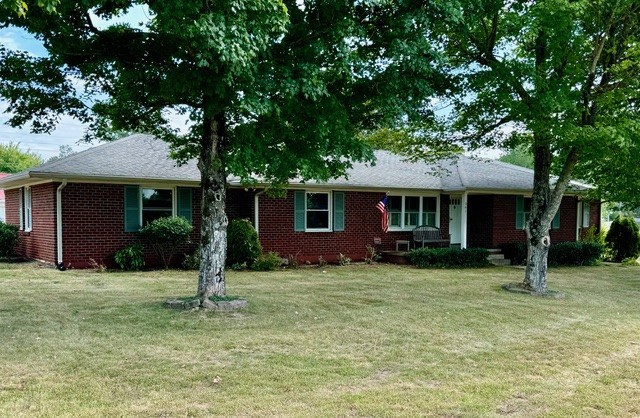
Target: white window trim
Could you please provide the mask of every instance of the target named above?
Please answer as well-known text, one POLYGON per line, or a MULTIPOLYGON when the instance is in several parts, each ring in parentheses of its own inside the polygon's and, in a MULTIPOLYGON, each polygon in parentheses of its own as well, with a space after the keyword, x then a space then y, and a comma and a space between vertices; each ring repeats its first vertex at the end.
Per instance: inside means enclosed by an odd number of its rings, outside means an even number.
POLYGON ((24 190, 24 232, 28 232, 32 231, 32 193, 30 187, 25 187, 24 190))
POLYGON ((406 194, 389 194, 388 197, 401 197, 402 199, 401 205, 402 209, 400 214, 401 220, 401 227, 391 225, 391 221, 389 218, 389 231, 399 232, 400 231, 411 231, 418 226, 423 225, 421 224, 424 212, 423 201, 423 197, 431 197, 436 198, 436 209, 435 218, 436 227, 440 228, 440 215, 441 211, 440 200, 440 195, 432 194, 427 194, 415 193, 417 194, 408 193, 406 194), (419 197, 419 212, 418 225, 406 226, 405 223, 405 197, 419 197))
POLYGON ((177 217, 177 187, 172 187, 149 185, 140 185, 139 188, 139 224, 144 228, 143 221, 143 214, 144 210, 143 203, 143 193, 144 189, 167 190, 171 190, 172 194, 172 217, 177 217))
MULTIPOLYGON (((305 232, 333 232, 332 226, 333 216, 332 203, 333 199, 333 195, 332 191, 322 190, 315 190, 311 191, 305 190, 305 232), (307 228, 307 216, 308 212, 313 210, 307 208, 307 194, 328 194, 328 210, 327 208, 328 215, 328 228, 307 228)), ((324 210, 315 210, 319 212, 321 211, 324 212, 324 210)))

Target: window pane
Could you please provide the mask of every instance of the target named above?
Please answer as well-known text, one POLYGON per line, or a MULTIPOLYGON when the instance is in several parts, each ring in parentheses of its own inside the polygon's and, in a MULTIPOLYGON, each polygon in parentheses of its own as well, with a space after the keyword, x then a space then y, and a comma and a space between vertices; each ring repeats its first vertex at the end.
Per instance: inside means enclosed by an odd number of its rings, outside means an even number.
POLYGON ((312 209, 321 210, 328 210, 328 193, 307 193, 307 210, 314 210, 312 209))
POLYGON ((531 212, 531 208, 532 200, 531 198, 524 198, 523 202, 524 204, 524 212, 531 212))
POLYGON ((307 211, 307 229, 329 229, 329 211, 307 211))
POLYGON ((142 227, 156 219, 163 217, 169 217, 173 215, 172 190, 168 189, 142 189, 142 227))
POLYGON ((435 197, 423 197, 423 211, 426 212, 433 212, 435 213, 437 209, 437 198, 435 197))
POLYGON ((420 198, 418 197, 408 196, 406 197, 405 198, 405 211, 408 212, 419 212, 420 208, 419 207, 420 198))
POLYGON ((406 213, 405 216, 405 227, 416 226, 418 226, 418 223, 419 213, 415 212, 417 213, 406 213))
POLYGON ((390 226, 399 227, 401 226, 401 213, 397 212, 399 213, 390 213, 389 217, 390 219, 390 226))
POLYGON ((388 211, 391 212, 401 212, 402 210, 402 197, 400 196, 388 196, 388 211))
POLYGON ((142 196, 143 204, 143 210, 148 209, 160 209, 158 210, 169 209, 170 212, 172 208, 172 190, 162 189, 142 189, 143 198, 142 196))
POLYGON ((435 226, 436 214, 433 212, 429 212, 427 213, 423 213, 422 220, 422 224, 425 225, 431 225, 435 226))

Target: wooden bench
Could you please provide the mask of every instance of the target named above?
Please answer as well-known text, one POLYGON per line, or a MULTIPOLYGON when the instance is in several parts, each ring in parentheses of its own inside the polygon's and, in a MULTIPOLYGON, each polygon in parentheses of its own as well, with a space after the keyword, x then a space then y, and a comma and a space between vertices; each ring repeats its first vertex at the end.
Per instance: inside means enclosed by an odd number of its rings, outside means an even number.
POLYGON ((427 244, 436 244, 439 246, 448 246, 450 243, 450 236, 445 237, 444 239, 439 228, 435 226, 429 225, 422 225, 413 229, 413 241, 415 242, 416 248, 419 242, 423 248, 427 244))

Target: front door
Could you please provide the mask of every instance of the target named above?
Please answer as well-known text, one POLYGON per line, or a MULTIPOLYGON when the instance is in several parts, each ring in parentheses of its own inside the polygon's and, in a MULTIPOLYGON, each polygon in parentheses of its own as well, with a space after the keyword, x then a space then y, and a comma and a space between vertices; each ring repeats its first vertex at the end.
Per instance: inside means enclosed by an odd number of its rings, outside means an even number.
POLYGON ((451 244, 455 246, 460 246, 461 242, 462 206, 461 197, 457 196, 451 196, 449 202, 449 231, 451 235, 450 240, 451 244))

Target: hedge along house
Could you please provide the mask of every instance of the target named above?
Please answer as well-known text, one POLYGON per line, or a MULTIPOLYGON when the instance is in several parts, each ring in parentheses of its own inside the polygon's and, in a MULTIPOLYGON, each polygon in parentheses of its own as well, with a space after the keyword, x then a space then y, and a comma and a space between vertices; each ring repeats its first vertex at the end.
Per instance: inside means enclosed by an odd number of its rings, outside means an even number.
MULTIPOLYGON (((453 246, 495 248, 502 245, 526 240, 523 228, 529 212, 533 180, 533 171, 499 162, 476 160, 463 157, 435 165, 407 162, 402 157, 386 152, 376 152, 376 165, 356 163, 346 177, 325 182, 291 182, 285 197, 268 197, 263 187, 245 188, 236 177, 228 179, 227 210, 229 218, 249 218, 257 229, 265 251, 278 252, 282 257, 295 256, 301 261, 335 260, 340 252, 357 261, 365 256, 367 246, 375 246, 380 250, 395 250, 399 243, 412 240, 412 228, 422 224, 436 225, 453 246), (383 233, 377 204, 384 195, 388 196, 389 230, 383 233)), ((71 268, 87 268, 92 260, 112 266, 115 251, 139 241, 138 229, 145 223, 162 216, 183 216, 193 223, 192 243, 179 250, 183 253, 192 252, 199 239, 200 219, 200 176, 194 161, 179 167, 170 158, 167 144, 150 136, 134 135, 111 143, 105 144, 0 180, 0 187, 6 191, 6 221, 19 226, 21 238, 17 250, 20 255, 71 268)), ((552 242, 575 241, 588 226, 600 227, 600 203, 583 201, 579 192, 586 190, 583 186, 573 182, 573 190, 564 197, 551 234, 552 242)))

